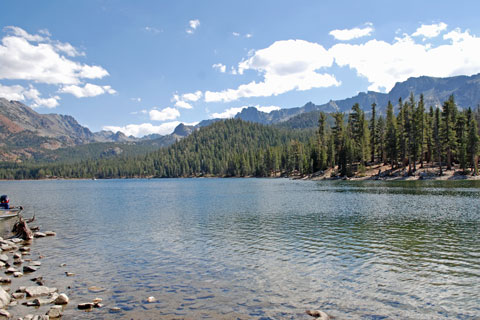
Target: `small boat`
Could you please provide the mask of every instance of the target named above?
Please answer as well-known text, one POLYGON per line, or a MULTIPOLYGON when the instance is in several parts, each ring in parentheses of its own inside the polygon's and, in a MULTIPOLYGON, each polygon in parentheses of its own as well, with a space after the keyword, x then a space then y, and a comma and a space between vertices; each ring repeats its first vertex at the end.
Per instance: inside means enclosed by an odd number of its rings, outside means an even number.
POLYGON ((20 208, 16 207, 17 208, 5 209, 1 209, 0 207, 0 219, 4 219, 13 217, 17 217, 23 209, 24 208, 20 208))

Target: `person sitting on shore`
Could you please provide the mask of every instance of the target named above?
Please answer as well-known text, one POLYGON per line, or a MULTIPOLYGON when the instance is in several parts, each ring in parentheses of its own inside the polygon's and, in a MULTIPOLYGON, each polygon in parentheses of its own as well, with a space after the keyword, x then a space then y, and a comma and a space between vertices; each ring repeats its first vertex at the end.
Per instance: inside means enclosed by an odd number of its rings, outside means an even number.
POLYGON ((7 195, 2 195, 0 198, 0 208, 3 209, 10 209, 9 203, 9 199, 7 195))

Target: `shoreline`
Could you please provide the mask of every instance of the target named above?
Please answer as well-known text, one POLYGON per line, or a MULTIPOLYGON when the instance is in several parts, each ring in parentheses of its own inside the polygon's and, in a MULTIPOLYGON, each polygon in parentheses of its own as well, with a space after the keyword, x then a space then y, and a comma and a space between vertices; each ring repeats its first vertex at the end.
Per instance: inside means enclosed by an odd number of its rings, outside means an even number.
POLYGON ((443 169, 442 175, 439 175, 439 168, 435 166, 427 165, 422 168, 418 167, 414 173, 408 176, 408 167, 398 168, 392 170, 390 165, 384 165, 378 164, 366 168, 364 173, 357 173, 349 177, 340 176, 336 174, 337 170, 330 168, 324 171, 321 171, 310 174, 288 174, 279 172, 278 174, 263 177, 259 176, 226 176, 204 175, 196 175, 177 177, 166 177, 144 176, 132 177, 96 178, 77 178, 53 177, 38 179, 0 179, 0 182, 19 181, 66 181, 127 180, 137 179, 141 180, 162 179, 209 179, 213 178, 226 179, 257 178, 262 178, 273 179, 284 178, 294 180, 319 181, 338 181, 342 180, 355 181, 447 181, 470 180, 480 180, 480 174, 475 176, 470 173, 465 174, 457 168, 450 170, 443 169))

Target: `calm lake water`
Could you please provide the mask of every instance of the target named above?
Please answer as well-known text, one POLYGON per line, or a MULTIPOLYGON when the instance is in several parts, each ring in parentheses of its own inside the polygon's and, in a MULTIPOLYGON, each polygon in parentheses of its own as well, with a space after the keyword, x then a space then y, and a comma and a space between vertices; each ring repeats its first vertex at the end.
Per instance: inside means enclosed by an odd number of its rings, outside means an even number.
MULTIPOLYGON (((28 217, 35 213, 42 230, 55 230, 58 237, 33 240, 32 257, 44 256, 42 267, 34 276, 44 275, 47 286, 54 286, 67 293, 72 301, 65 311, 66 318, 101 319, 310 319, 303 311, 313 308, 323 310, 339 319, 480 319, 480 182, 321 182, 274 179, 155 179, 149 180, 41 181, 0 182, 0 193, 9 195, 12 203, 21 204, 27 209, 24 215, 28 217), (90 301, 97 296, 103 298, 105 307, 85 314, 76 309, 76 304, 90 301), (106 289, 100 292, 89 292, 90 285, 106 289), (122 308, 121 313, 110 313, 109 307, 122 308), (149 295, 157 298, 155 303, 144 302, 149 295), (65 271, 74 272, 75 277, 65 277, 65 271)), ((24 314, 36 312, 21 305, 8 310, 24 314)), ((24 276, 12 286, 28 284, 30 276, 24 276)))

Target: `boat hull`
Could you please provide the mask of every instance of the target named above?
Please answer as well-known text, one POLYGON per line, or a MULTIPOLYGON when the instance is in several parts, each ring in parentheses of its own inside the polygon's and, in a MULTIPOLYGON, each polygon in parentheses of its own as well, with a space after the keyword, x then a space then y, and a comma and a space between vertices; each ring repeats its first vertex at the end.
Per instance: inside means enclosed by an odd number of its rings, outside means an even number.
POLYGON ((9 218, 16 217, 19 215, 22 210, 21 208, 13 208, 11 209, 0 209, 0 219, 5 219, 9 218))

